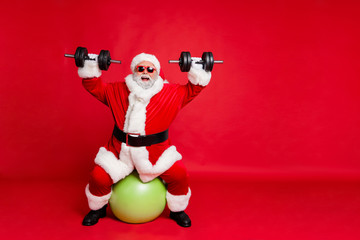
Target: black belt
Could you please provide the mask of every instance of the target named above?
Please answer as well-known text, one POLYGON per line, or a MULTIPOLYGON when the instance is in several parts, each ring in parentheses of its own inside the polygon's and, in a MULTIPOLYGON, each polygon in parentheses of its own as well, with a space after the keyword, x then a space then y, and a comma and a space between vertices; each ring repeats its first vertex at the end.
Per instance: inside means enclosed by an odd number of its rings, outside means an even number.
POLYGON ((166 141, 168 138, 168 130, 159 133, 148 135, 142 135, 135 133, 126 133, 124 132, 115 125, 114 127, 113 134, 115 138, 129 146, 139 147, 144 146, 148 146, 166 141), (138 135, 136 136, 131 136, 133 135, 138 135))

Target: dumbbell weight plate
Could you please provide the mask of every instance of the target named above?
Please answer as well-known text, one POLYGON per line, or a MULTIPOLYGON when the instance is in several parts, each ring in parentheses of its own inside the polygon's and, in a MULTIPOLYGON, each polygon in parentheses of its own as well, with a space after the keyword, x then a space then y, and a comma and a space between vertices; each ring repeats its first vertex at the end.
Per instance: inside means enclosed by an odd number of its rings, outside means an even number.
POLYGON ((82 47, 78 47, 76 50, 74 57, 75 59, 75 63, 77 67, 84 67, 85 60, 88 55, 88 50, 86 48, 82 47))
POLYGON ((202 56, 203 65, 203 69, 208 72, 211 72, 213 68, 214 64, 214 60, 212 52, 204 52, 202 56))
POLYGON ((98 58, 98 63, 100 70, 106 70, 104 71, 108 70, 109 66, 110 66, 111 62, 110 52, 107 50, 101 50, 99 55, 98 58))
POLYGON ((189 72, 191 67, 191 60, 192 62, 190 52, 181 52, 180 58, 179 61, 180 70, 183 72, 189 72))

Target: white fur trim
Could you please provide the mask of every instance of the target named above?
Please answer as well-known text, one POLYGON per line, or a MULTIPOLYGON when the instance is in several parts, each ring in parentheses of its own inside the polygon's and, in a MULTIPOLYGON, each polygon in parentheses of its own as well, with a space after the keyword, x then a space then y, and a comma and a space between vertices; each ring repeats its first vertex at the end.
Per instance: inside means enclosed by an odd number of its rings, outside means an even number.
POLYGON ((148 89, 144 89, 136 83, 136 82, 133 78, 133 74, 129 74, 126 78, 125 76, 125 82, 130 92, 136 95, 137 99, 144 102, 149 102, 151 98, 162 90, 164 84, 164 80, 159 76, 152 87, 148 89))
POLYGON ((202 69, 198 69, 191 67, 190 71, 188 73, 188 78, 189 80, 192 84, 197 85, 205 86, 209 84, 211 77, 211 72, 206 72, 206 71, 202 69))
POLYGON ((101 147, 95 159, 95 163, 102 167, 105 171, 109 174, 113 181, 115 183, 122 179, 131 173, 134 169, 134 167, 129 157, 128 156, 128 152, 121 150, 120 156, 119 160, 112 152, 107 150, 103 147, 101 147))
POLYGON ((85 189, 85 193, 87 197, 88 201, 89 208, 92 210, 98 210, 102 208, 103 206, 107 204, 111 196, 112 192, 112 190, 109 194, 102 196, 96 196, 92 194, 91 193, 89 189, 89 185, 88 183, 85 189))
POLYGON ((134 93, 130 93, 129 98, 128 96, 129 102, 129 104, 125 118, 124 129, 125 132, 132 133, 140 133, 141 135, 145 135, 145 131, 146 111, 146 106, 147 106, 149 102, 137 97, 134 93))
POLYGON ((129 104, 128 109, 126 113, 124 127, 124 131, 130 133, 139 133, 145 136, 146 108, 149 103, 151 98, 163 89, 164 82, 160 76, 159 76, 152 87, 148 89, 144 89, 136 83, 133 79, 133 75, 129 74, 125 79, 125 82, 130 92, 128 99, 129 99, 129 104))
POLYGON ((149 153, 145 147, 130 148, 130 150, 134 165, 138 172, 141 180, 144 182, 150 181, 157 177, 166 171, 177 161, 182 159, 181 153, 178 153, 175 146, 171 146, 165 150, 154 165, 149 161, 149 153))
POLYGON ((78 73, 79 77, 84 78, 89 78, 100 77, 102 73, 100 69, 99 68, 97 60, 97 55, 95 54, 88 54, 90 58, 95 58, 96 61, 90 60, 85 60, 84 67, 79 67, 78 69, 78 73))
POLYGON ((173 195, 168 192, 166 194, 167 204, 169 209, 173 212, 178 212, 183 211, 187 208, 191 195, 191 191, 189 187, 188 193, 185 195, 173 195))
POLYGON ((134 57, 131 63, 130 67, 132 72, 134 72, 136 66, 140 63, 144 61, 148 61, 154 64, 155 67, 158 73, 160 73, 160 63, 157 58, 153 55, 144 53, 141 53, 134 57))
MULTIPOLYGON (((164 83, 163 79, 159 76, 152 87, 148 89, 144 89, 137 84, 133 79, 133 75, 129 74, 125 79, 125 82, 130 92, 128 99, 129 101, 129 105, 126 113, 124 125, 124 132, 131 133, 138 133, 142 135, 146 135, 145 129, 146 121, 146 108, 152 97, 162 90, 164 83)), ((120 160, 133 164, 139 173, 141 180, 145 182, 152 180, 170 168, 174 163, 183 158, 177 151, 175 146, 172 146, 165 150, 154 165, 149 161, 149 153, 145 147, 128 147, 123 142, 120 154, 120 160)))

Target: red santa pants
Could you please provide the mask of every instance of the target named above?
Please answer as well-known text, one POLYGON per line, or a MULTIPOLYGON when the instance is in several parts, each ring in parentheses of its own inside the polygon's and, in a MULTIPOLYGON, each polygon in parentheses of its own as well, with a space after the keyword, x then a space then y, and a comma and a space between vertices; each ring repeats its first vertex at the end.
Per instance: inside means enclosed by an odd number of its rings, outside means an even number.
MULTIPOLYGON (((187 171, 182 161, 176 161, 169 169, 159 176, 167 183, 167 190, 168 192, 167 197, 169 201, 169 196, 183 196, 188 195, 187 201, 190 196, 189 189, 189 181, 187 171)), ((95 196, 100 197, 111 194, 111 188, 114 183, 108 173, 102 168, 98 165, 96 165, 90 175, 89 185, 88 187, 91 194, 95 196)))

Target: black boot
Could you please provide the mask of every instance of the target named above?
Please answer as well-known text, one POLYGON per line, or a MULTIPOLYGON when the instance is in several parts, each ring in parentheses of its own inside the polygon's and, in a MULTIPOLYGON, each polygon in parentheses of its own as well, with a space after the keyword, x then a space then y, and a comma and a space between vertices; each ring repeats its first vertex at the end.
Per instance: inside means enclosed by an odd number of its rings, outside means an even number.
POLYGON ((107 205, 105 205, 105 206, 98 210, 92 210, 85 216, 83 220, 82 225, 87 226, 91 226, 97 223, 99 219, 105 217, 106 215, 106 209, 107 205))
POLYGON ((178 225, 182 226, 183 227, 190 227, 191 225, 191 221, 189 217, 184 211, 178 212, 174 212, 170 211, 170 218, 176 221, 178 225))

